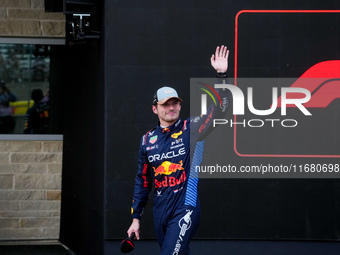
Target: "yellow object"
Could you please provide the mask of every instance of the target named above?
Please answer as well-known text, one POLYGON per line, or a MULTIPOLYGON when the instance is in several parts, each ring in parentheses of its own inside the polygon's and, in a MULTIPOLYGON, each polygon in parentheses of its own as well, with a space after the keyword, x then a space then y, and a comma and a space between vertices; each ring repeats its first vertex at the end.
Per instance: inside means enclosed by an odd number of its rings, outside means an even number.
POLYGON ((33 100, 28 101, 30 102, 26 101, 20 101, 12 102, 11 101, 10 106, 12 110, 12 114, 15 115, 25 115, 28 109, 29 108, 33 106, 34 102, 33 100))
POLYGON ((171 136, 172 138, 177 139, 182 133, 182 131, 178 132, 180 133, 173 133, 171 136))

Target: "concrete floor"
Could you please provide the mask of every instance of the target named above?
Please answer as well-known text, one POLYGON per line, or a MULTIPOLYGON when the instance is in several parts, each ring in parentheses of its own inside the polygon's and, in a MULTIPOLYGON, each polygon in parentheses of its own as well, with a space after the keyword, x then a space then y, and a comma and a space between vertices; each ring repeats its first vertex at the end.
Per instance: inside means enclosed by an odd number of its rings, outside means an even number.
MULTIPOLYGON (((205 255, 209 254, 230 255, 338 255, 340 250, 340 242, 335 241, 331 242, 313 241, 268 241, 234 240, 193 240, 190 245, 191 249, 193 255, 205 255)), ((75 253, 57 241, 52 242, 50 241, 45 242, 43 241, 36 242, 32 241, 24 242, 0 242, 0 255, 77 255, 75 253)), ((135 249, 130 253, 137 255, 155 255, 159 254, 159 248, 157 242, 154 240, 147 240, 143 241, 135 241, 135 249)), ((105 254, 114 255, 122 254, 120 251, 120 240, 114 240, 106 242, 105 254)))
POLYGON ((5 242, 0 242, 0 254, 3 255, 77 255, 63 245, 57 241, 7 241, 5 242))

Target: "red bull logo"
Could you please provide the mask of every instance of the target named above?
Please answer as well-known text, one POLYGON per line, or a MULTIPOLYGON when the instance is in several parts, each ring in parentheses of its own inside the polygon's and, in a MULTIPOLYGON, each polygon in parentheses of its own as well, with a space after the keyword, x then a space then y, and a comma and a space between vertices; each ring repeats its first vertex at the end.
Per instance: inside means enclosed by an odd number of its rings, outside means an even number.
POLYGON ((173 133, 171 136, 172 138, 177 139, 182 133, 182 131, 178 132, 180 133, 173 133))
POLYGON ((177 171, 178 170, 182 170, 185 169, 181 166, 183 165, 182 159, 179 164, 176 163, 172 163, 168 161, 164 161, 161 165, 157 167, 157 170, 154 166, 155 176, 160 175, 170 175, 172 173, 177 171))
POLYGON ((165 176, 164 179, 165 180, 159 181, 156 179, 155 180, 155 188, 169 187, 173 187, 182 183, 186 180, 185 170, 183 172, 179 178, 177 180, 175 177, 171 177, 165 176))

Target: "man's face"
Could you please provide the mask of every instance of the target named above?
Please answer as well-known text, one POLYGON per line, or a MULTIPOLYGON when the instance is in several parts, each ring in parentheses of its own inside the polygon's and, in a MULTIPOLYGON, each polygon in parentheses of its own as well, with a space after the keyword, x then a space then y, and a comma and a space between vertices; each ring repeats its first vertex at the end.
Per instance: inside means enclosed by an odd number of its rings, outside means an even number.
POLYGON ((180 112, 181 108, 180 102, 177 98, 172 98, 167 101, 162 105, 158 105, 151 107, 153 108, 153 112, 158 115, 161 126, 163 126, 167 127, 171 125, 176 122, 179 117, 180 112))

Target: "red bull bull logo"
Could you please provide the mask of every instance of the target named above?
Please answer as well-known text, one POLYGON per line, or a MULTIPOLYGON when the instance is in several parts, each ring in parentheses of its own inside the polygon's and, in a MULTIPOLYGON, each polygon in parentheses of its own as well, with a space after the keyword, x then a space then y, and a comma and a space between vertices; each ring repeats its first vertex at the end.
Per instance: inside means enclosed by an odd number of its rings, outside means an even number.
POLYGON ((178 132, 180 133, 173 133, 171 136, 172 138, 177 139, 182 133, 182 131, 178 132))
POLYGON ((182 159, 179 164, 175 163, 172 163, 168 161, 165 161, 159 166, 157 168, 153 167, 155 172, 155 176, 160 175, 170 175, 172 173, 177 171, 178 170, 182 170, 185 169, 181 166, 183 165, 182 159))
POLYGON ((177 170, 184 170, 182 159, 179 164, 175 163, 172 163, 168 161, 164 161, 160 166, 156 168, 154 167, 155 174, 155 178, 158 175, 165 175, 164 180, 160 181, 156 179, 155 180, 155 188, 168 187, 173 187, 185 181, 186 179, 185 171, 181 174, 179 178, 171 177, 167 177, 172 173, 177 172, 177 170))

